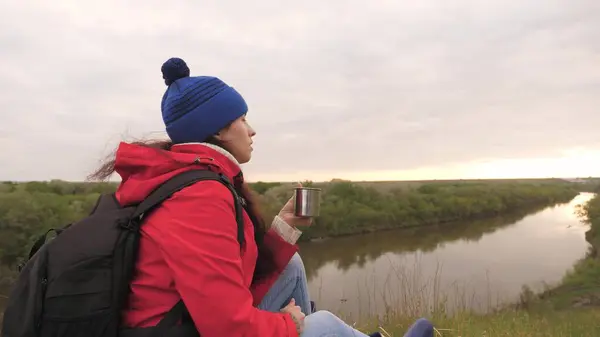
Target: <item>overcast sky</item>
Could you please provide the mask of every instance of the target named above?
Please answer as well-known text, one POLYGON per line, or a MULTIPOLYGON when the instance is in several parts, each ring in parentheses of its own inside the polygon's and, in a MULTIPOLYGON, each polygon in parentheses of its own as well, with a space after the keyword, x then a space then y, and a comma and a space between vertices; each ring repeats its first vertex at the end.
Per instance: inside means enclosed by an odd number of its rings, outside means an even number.
POLYGON ((187 61, 193 75, 215 75, 240 91, 250 105, 249 120, 258 132, 253 161, 244 167, 249 180, 331 179, 335 177, 357 179, 419 179, 508 176, 583 176, 600 174, 600 0, 499 0, 339 1, 182 1, 32 1, 3 0, 0 4, 0 144, 2 148, 1 180, 82 179, 122 140, 165 135, 159 106, 165 87, 159 67, 169 57, 178 56, 187 61))

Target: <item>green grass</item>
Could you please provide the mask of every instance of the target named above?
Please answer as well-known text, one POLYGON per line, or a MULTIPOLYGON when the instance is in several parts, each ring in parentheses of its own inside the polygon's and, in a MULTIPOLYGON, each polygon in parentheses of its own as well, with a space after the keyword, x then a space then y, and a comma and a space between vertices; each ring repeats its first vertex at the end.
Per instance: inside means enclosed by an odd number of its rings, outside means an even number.
POLYGON ((562 283, 556 287, 546 291, 528 305, 534 308, 547 308, 555 310, 566 310, 583 307, 596 307, 600 308, 600 260, 593 258, 588 258, 577 263, 573 270, 566 275, 562 283))
MULTIPOLYGON (((534 312, 523 310, 504 311, 493 315, 486 315, 458 314, 451 317, 430 317, 436 328, 435 335, 447 337, 486 336, 493 337, 497 336, 526 337, 538 336, 542 337, 555 336, 559 337, 566 336, 572 337, 600 336, 600 310, 596 309, 576 309, 578 310, 534 312)), ((416 318, 392 317, 384 322, 369 322, 365 324, 355 325, 360 330, 368 333, 378 330, 390 336, 402 336, 416 318)))
MULTIPOLYGON (((402 310, 393 309, 381 316, 361 319, 357 322, 347 321, 361 331, 368 333, 379 331, 388 336, 402 336, 413 322, 420 317, 428 318, 433 322, 436 329, 435 336, 461 337, 470 336, 509 336, 513 337, 528 336, 571 336, 575 337, 600 336, 600 303, 593 301, 581 301, 590 297, 595 298, 599 290, 600 262, 585 260, 566 276, 563 284, 540 295, 533 294, 525 287, 522 297, 522 303, 501 308, 490 308, 487 313, 476 313, 464 306, 458 311, 447 314, 445 308, 448 303, 441 302, 434 306, 435 310, 425 314, 423 306, 419 308, 411 306, 412 302, 426 304, 418 297, 402 310)), ((445 301, 448 296, 438 295, 439 301, 445 301)), ((461 295, 468 298, 468 292, 461 295)))

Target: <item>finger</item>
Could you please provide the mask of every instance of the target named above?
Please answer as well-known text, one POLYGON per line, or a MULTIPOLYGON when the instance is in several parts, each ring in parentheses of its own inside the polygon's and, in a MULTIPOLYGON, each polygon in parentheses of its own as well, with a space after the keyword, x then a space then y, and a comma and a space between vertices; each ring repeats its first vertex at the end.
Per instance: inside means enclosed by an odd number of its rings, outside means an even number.
MULTIPOLYGON (((303 187, 302 183, 298 181, 297 183, 296 181, 296 188, 301 188, 303 187)), ((296 199, 295 198, 295 193, 294 193, 291 198, 290 200, 296 199)))
POLYGON ((294 206, 293 205, 295 201, 295 192, 288 200, 284 206, 283 205, 283 209, 285 209, 291 211, 290 208, 294 206))
POLYGON ((295 306, 296 308, 295 300, 293 299, 291 299, 289 303, 283 308, 289 310, 290 310, 294 308, 295 306))
POLYGON ((297 225, 295 226, 309 226, 312 224, 313 220, 312 218, 298 217, 294 217, 294 218, 293 222, 297 225))

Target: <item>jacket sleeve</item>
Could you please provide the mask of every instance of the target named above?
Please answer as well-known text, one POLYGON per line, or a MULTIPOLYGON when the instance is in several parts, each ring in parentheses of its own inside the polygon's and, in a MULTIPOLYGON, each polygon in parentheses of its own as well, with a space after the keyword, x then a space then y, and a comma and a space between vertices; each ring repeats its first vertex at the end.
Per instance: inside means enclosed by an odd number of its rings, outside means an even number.
POLYGON ((293 228, 286 223, 279 217, 275 217, 270 230, 265 234, 264 243, 272 253, 274 261, 275 269, 270 275, 267 275, 260 280, 255 282, 251 286, 251 291, 254 299, 252 304, 257 307, 264 297, 286 267, 293 256, 298 251, 298 247, 294 243, 301 232, 293 228))
POLYGON ((155 212, 156 220, 162 222, 161 237, 157 239, 165 260, 173 274, 175 286, 182 298, 198 330, 203 337, 237 336, 244 337, 298 337, 296 328, 290 316, 286 314, 263 311, 253 307, 253 296, 244 282, 240 250, 237 240, 237 226, 235 220, 233 198, 229 190, 217 181, 204 181, 193 185, 175 194, 155 212))
POLYGON ((274 218, 270 228, 271 230, 276 232, 279 236, 287 242, 291 244, 295 244, 298 240, 303 232, 296 228, 291 226, 277 214, 274 218))
POLYGON ((277 216, 276 216, 271 227, 267 232, 264 239, 264 244, 273 252, 274 260, 278 273, 282 272, 289 262, 294 254, 298 251, 298 247, 294 244, 302 232, 288 225, 284 220, 277 216))

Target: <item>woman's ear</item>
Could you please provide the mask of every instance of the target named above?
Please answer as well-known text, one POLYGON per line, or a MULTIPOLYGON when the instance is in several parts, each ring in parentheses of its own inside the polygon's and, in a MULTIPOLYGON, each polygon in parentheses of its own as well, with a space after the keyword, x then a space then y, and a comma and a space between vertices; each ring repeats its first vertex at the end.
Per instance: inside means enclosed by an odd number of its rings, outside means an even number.
POLYGON ((213 138, 222 143, 227 142, 230 137, 229 133, 230 125, 229 125, 219 130, 215 135, 214 133, 213 138))
POLYGON ((223 140, 222 134, 222 130, 213 135, 213 139, 214 138, 218 141, 222 142, 223 140))

